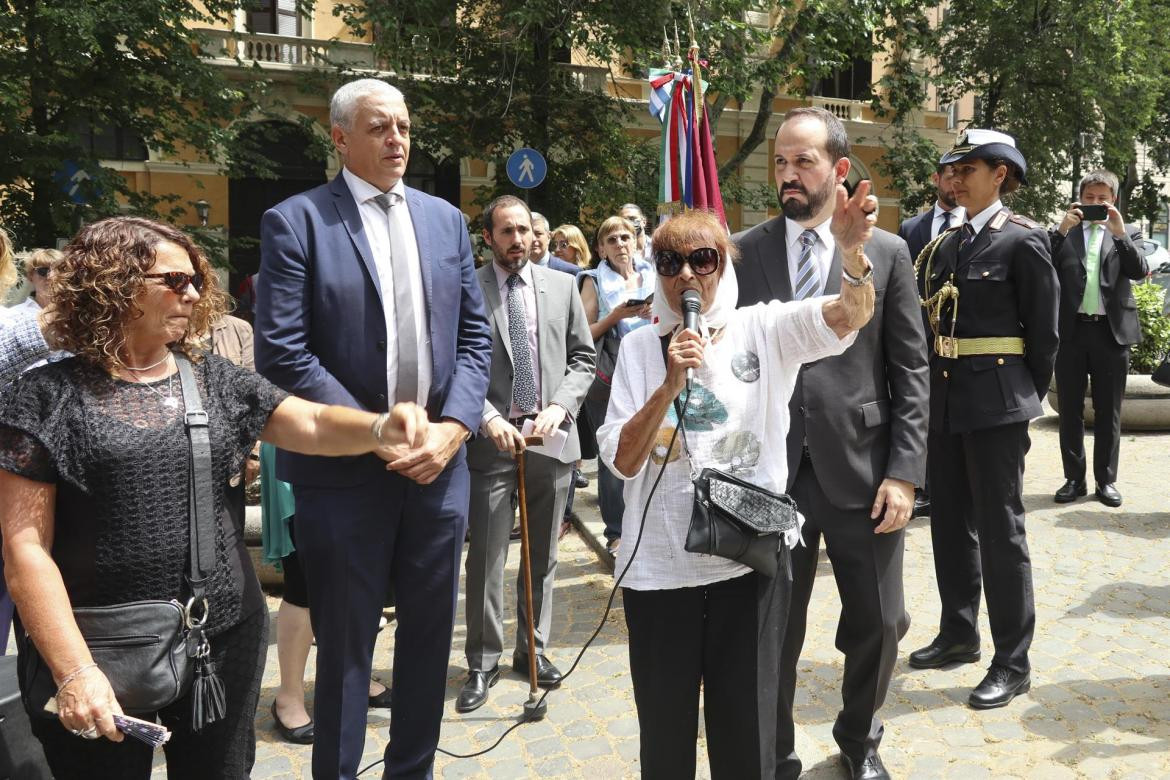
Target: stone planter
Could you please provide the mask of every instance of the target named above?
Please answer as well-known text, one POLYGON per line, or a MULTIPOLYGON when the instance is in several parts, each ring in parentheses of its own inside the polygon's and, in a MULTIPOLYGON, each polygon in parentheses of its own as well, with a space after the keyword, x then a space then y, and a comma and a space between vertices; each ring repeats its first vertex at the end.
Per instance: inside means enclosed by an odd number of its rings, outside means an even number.
MULTIPOLYGON (((1170 388, 1155 384, 1149 375, 1128 375, 1126 389, 1121 408, 1121 430, 1126 431, 1163 431, 1170 430, 1170 388)), ((1091 388, 1087 388, 1084 409, 1084 418, 1086 426, 1091 426, 1094 420, 1091 397, 1091 388)), ((1054 410, 1059 411, 1059 400, 1054 380, 1047 395, 1047 400, 1054 410)))

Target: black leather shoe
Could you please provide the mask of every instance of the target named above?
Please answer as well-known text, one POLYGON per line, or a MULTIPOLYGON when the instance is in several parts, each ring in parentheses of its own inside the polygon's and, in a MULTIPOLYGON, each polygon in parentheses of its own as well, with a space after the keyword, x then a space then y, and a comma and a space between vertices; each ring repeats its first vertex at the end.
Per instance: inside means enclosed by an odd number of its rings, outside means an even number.
POLYGON ((1005 706, 1017 695, 1027 692, 1030 688, 1030 674, 1020 673, 998 665, 992 665, 984 679, 970 694, 968 702, 971 707, 977 709, 991 709, 1005 706))
POLYGON ((873 753, 864 757, 860 762, 856 762, 845 754, 841 754, 841 761, 849 777, 853 780, 890 780, 890 776, 877 753, 873 753))
POLYGON ((929 494, 921 491, 916 491, 914 499, 914 504, 912 514, 912 518, 923 517, 928 517, 930 513, 931 503, 929 494))
POLYGON ((470 670, 467 681, 462 688, 457 698, 455 706, 456 711, 460 713, 466 713, 476 710, 487 701, 490 687, 494 686, 499 681, 499 671, 498 666, 488 671, 470 670))
POLYGON ((1087 487, 1084 480, 1077 480, 1069 479, 1055 492, 1054 499, 1056 503, 1069 503, 1074 501, 1079 497, 1087 496, 1087 487))
POLYGON ((383 691, 378 694, 368 696, 368 707, 371 709, 389 709, 392 705, 392 689, 386 686, 383 691))
POLYGON ((1122 496, 1111 482, 1106 484, 1097 484, 1095 492, 1095 497, 1103 504, 1110 507, 1119 507, 1122 503, 1122 496))
MULTIPOLYGON (((558 688, 564 675, 542 654, 537 654, 536 658, 537 674, 537 683, 539 687, 547 689, 558 688)), ((529 665, 528 654, 523 652, 515 652, 513 658, 513 670, 528 680, 529 672, 529 665)))
POLYGON ((911 653, 909 657, 909 666, 919 669, 939 668, 951 663, 967 663, 979 661, 981 656, 979 643, 977 639, 972 643, 952 643, 941 637, 936 637, 929 645, 911 653))
POLYGON ((277 712, 275 700, 271 707, 271 711, 275 729, 284 741, 295 744, 308 745, 314 742, 314 723, 311 719, 308 723, 298 727, 292 728, 287 727, 281 720, 277 712))

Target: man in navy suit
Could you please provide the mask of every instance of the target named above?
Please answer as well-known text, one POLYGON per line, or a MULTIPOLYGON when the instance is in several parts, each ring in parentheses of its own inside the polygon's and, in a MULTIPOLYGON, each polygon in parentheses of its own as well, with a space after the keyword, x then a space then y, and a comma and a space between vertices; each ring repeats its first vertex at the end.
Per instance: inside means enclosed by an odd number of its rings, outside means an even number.
POLYGON ((576 277, 582 270, 579 266, 562 260, 549 252, 550 227, 547 218, 537 212, 531 212, 532 229, 531 234, 532 239, 529 260, 536 265, 563 272, 576 277))
POLYGON ((957 204, 953 190, 954 166, 939 164, 931 179, 936 188, 936 202, 930 210, 902 221, 897 235, 908 243, 912 261, 916 260, 924 247, 940 233, 949 228, 961 225, 965 216, 965 210, 957 204))
POLYGON ((296 501, 295 538, 308 583, 311 621, 317 640, 313 774, 315 778, 354 778, 364 750, 369 676, 378 623, 389 579, 395 589, 397 618, 393 664, 393 706, 384 777, 430 778, 441 722, 469 497, 469 480, 464 443, 480 422, 488 383, 492 342, 463 215, 450 204, 403 185, 410 146, 410 118, 401 92, 382 81, 367 78, 346 84, 333 95, 330 111, 332 141, 345 164, 341 174, 327 184, 288 199, 264 214, 255 324, 257 369, 274 383, 307 399, 381 412, 397 401, 416 401, 427 408, 432 433, 423 447, 391 455, 387 464, 375 457, 331 458, 278 453, 277 475, 292 484, 296 501))

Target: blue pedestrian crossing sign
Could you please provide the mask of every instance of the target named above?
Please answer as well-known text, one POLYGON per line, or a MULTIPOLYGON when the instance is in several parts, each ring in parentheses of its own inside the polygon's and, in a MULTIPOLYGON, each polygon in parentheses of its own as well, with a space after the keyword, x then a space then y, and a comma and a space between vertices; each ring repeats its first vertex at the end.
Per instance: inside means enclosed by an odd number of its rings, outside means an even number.
POLYGON ((547 175, 547 163, 543 156, 537 151, 531 148, 521 148, 512 153, 507 162, 506 167, 507 174, 510 180, 514 185, 523 189, 535 188, 541 184, 547 175))

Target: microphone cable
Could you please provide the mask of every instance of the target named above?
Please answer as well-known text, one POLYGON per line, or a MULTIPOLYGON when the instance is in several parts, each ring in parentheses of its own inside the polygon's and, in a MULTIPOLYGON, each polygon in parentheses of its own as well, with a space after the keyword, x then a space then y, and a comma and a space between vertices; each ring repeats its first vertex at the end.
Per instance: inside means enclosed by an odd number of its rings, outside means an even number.
MULTIPOLYGON (((677 399, 674 402, 674 407, 678 412, 678 420, 671 435, 662 464, 644 504, 639 529, 630 557, 613 584, 602 616, 597 627, 582 647, 571 665, 562 677, 559 688, 577 668, 585 653, 601 633, 611 612, 617 593, 638 552, 644 531, 649 509, 654 496, 663 477, 680 430, 683 426, 683 419, 688 408, 691 392, 686 390, 680 410, 677 399)), ((532 722, 523 717, 502 732, 498 738, 490 746, 475 752, 464 754, 453 752, 440 747, 435 748, 438 752, 455 759, 464 759, 480 757, 490 752, 500 745, 507 736, 525 723, 532 722)), ((384 757, 371 763, 357 772, 357 777, 384 762, 384 757)), ((537 701, 538 706, 543 703, 553 689, 546 689, 537 701)), ((599 468, 607 467, 599 459, 599 468)))

